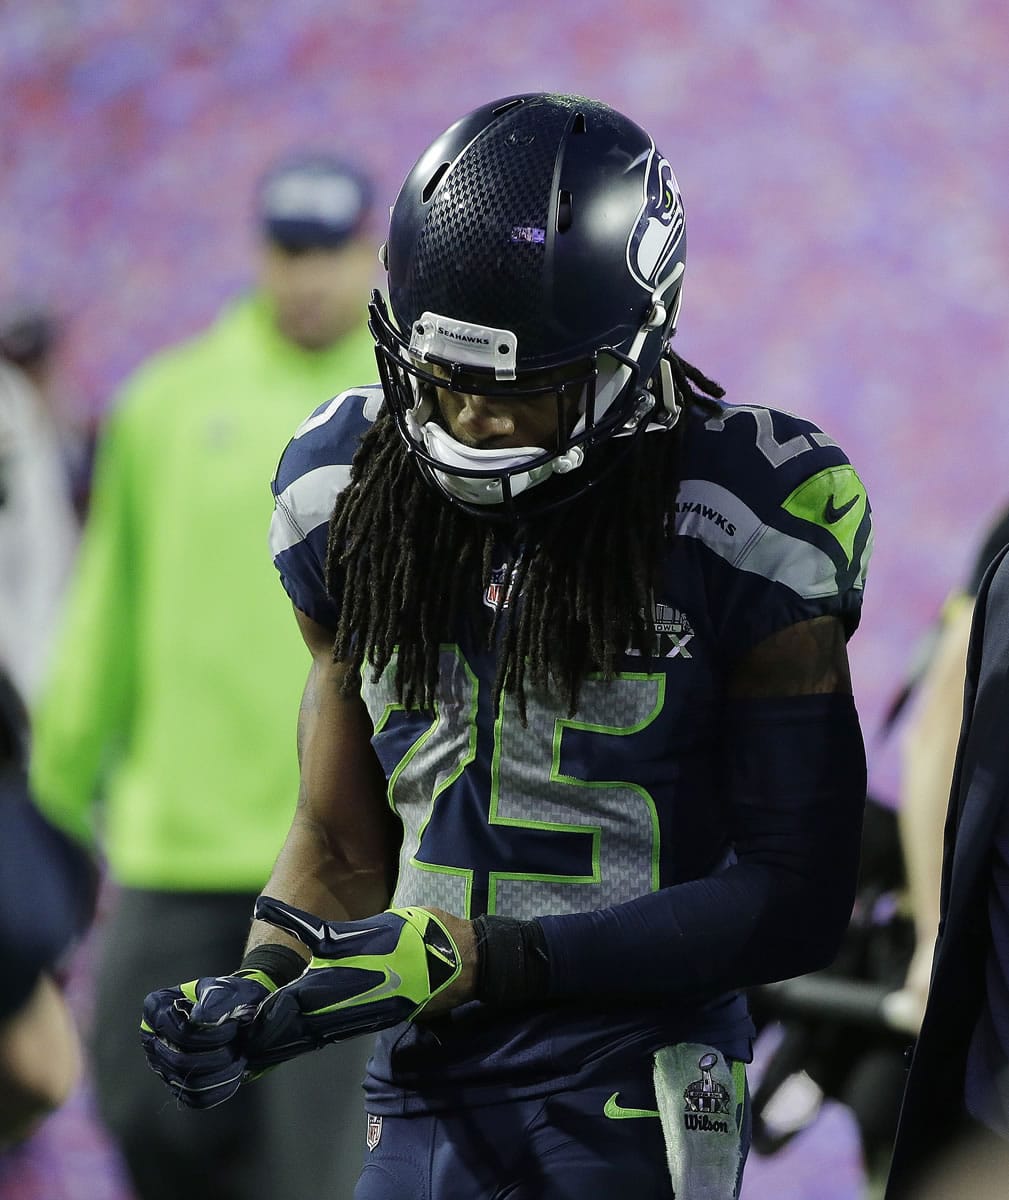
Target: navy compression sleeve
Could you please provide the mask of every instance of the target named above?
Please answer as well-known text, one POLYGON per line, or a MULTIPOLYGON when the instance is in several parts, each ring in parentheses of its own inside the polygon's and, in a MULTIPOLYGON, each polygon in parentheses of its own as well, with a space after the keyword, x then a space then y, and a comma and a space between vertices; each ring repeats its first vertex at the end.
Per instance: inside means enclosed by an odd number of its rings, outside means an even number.
POLYGON ((725 725, 731 732, 731 830, 737 861, 719 874, 671 886, 629 902, 593 912, 538 918, 547 944, 550 998, 598 998, 641 995, 707 996, 794 976, 824 967, 834 958, 851 914, 858 863, 866 784, 864 746, 852 697, 834 694, 733 701, 725 725))

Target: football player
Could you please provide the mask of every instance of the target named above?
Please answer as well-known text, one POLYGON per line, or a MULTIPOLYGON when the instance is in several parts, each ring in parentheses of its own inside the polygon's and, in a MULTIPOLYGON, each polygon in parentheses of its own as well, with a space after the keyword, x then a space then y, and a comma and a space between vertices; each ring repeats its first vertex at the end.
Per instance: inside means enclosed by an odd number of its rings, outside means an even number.
POLYGON ((340 395, 307 418, 285 450, 274 484, 273 556, 314 661, 300 714, 301 794, 292 828, 256 912, 246 960, 234 971, 149 995, 141 1030, 149 1060, 184 1104, 213 1105, 287 1057, 366 1031, 380 1031, 366 1082, 368 1123, 358 1200, 634 1196, 640 1200, 737 1195, 749 1137, 745 1070, 753 1032, 742 989, 826 966, 851 914, 866 770, 844 646, 858 622, 872 533, 865 489, 841 447, 809 421, 759 405, 727 406, 720 388, 673 350, 687 252, 682 198, 671 165, 641 127, 604 104, 576 96, 526 93, 483 106, 458 120, 423 153, 398 193, 383 254, 389 291, 369 308, 381 382, 340 395))

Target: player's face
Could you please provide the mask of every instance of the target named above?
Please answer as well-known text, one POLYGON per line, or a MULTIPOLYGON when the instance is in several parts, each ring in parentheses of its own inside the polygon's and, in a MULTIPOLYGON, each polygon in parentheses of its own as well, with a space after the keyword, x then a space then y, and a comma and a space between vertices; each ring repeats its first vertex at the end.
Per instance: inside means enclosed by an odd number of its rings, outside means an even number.
MULTIPOLYGON (((563 392, 556 386, 552 390, 530 395, 502 395, 488 396, 459 389, 437 388, 437 400, 442 423, 452 436, 465 445, 480 449, 501 449, 521 447, 557 448, 560 423, 568 433, 578 419, 578 399, 580 387, 563 392)), ((524 387, 558 385, 572 374, 568 372, 548 372, 532 381, 524 380, 524 387)), ((425 367, 438 377, 447 378, 448 372, 433 364, 425 367)), ((465 376, 460 382, 465 389, 465 376)))
POLYGON ((318 248, 292 252, 270 242, 264 244, 260 270, 260 285, 272 306, 275 326, 286 339, 308 350, 326 349, 363 321, 370 287, 377 270, 374 247, 366 239, 356 239, 334 249, 318 248))

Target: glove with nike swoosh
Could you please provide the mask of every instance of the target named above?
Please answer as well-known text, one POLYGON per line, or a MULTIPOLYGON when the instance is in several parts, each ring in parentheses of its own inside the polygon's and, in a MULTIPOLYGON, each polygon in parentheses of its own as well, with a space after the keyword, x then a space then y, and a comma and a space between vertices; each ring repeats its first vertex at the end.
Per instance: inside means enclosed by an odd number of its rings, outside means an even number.
POLYGON ((381 1030, 417 1017, 432 998, 451 984, 462 972, 459 949, 443 923, 425 908, 392 908, 362 921, 330 922, 264 895, 256 900, 254 916, 295 935, 314 955, 303 975, 267 996, 255 1017, 246 1048, 250 1066, 258 1070, 330 1043, 381 1030))
POLYGON ((184 1105, 199 1109, 214 1107, 232 1097, 244 1081, 255 1076, 249 1069, 244 1043, 256 1012, 277 986, 260 970, 215 977, 206 977, 148 994, 144 1002, 140 1036, 149 1065, 184 1105))

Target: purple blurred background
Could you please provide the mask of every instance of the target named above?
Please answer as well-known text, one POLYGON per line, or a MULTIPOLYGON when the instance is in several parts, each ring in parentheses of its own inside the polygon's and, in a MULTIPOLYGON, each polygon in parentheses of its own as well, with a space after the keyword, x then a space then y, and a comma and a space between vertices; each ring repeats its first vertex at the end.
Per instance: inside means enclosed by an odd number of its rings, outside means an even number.
MULTIPOLYGON (((68 402, 83 416, 99 416, 124 376, 152 351, 196 330, 248 279, 252 183, 270 157, 293 146, 331 148, 358 158, 375 173, 383 207, 420 150, 454 117, 484 101, 524 90, 576 91, 613 103, 649 129, 677 172, 685 197, 691 246, 678 350, 727 387, 730 399, 788 408, 817 420, 847 449, 867 484, 876 514, 877 546, 861 631, 851 647, 857 699, 869 739, 873 787, 887 801, 896 798, 895 749, 873 744, 874 733, 919 636, 968 565, 982 527, 1008 493, 1009 420, 1004 411, 1009 362, 1009 10, 1002 0, 738 0, 681 5, 642 0, 623 6, 589 0, 565 7, 534 0, 371 0, 216 0, 8 0, 0 8, 0 304, 31 298, 51 303, 68 322, 63 354, 68 402)), ((15 1166, 0 1167, 0 1200, 127 1200, 117 1167, 94 1126, 86 1087, 15 1166)), ((860 1194, 847 1115, 836 1111, 820 1122, 815 1153, 801 1147, 751 1168, 745 1199, 847 1200, 860 1194)), ((86 955, 77 986, 86 1009, 86 955)))

